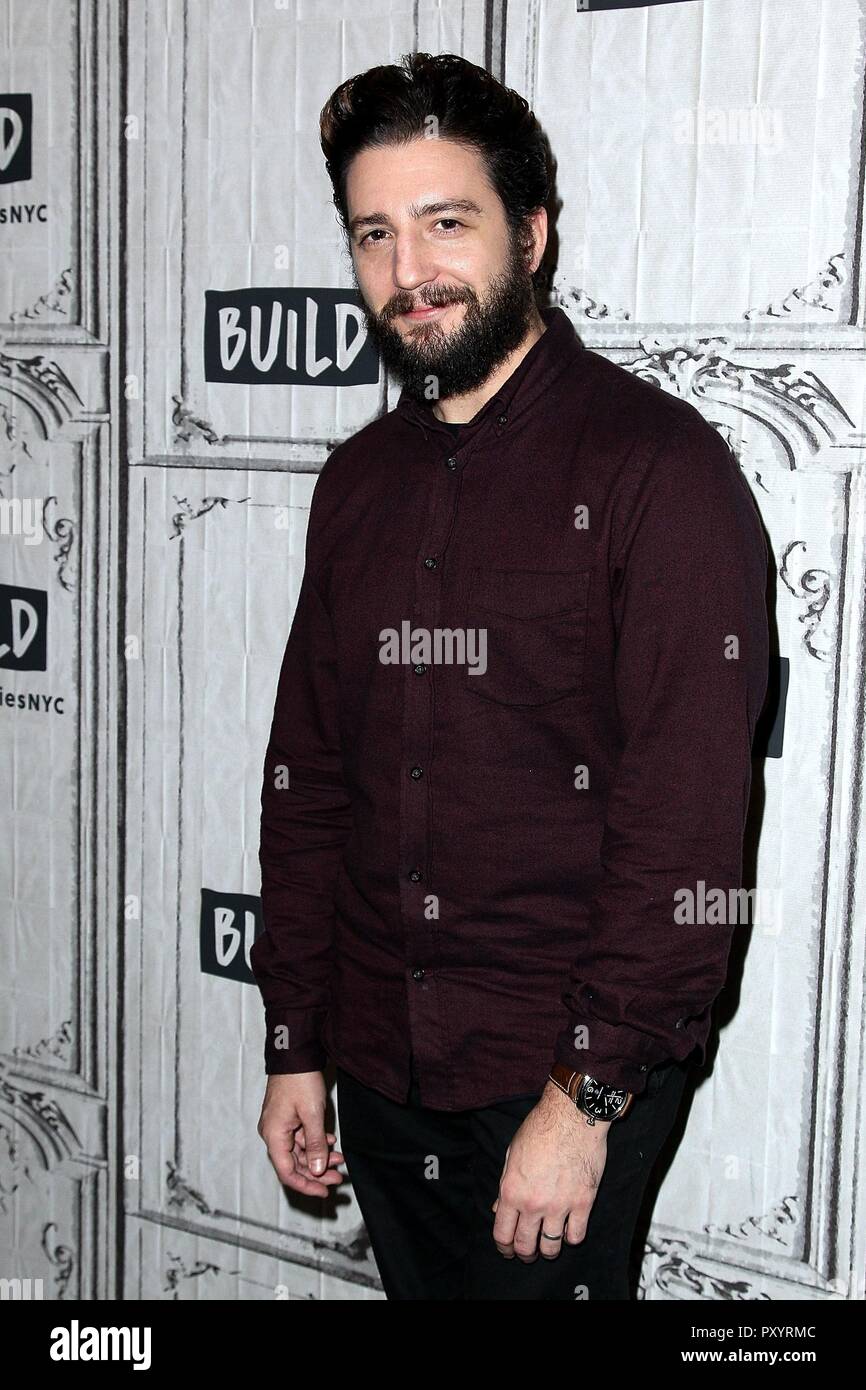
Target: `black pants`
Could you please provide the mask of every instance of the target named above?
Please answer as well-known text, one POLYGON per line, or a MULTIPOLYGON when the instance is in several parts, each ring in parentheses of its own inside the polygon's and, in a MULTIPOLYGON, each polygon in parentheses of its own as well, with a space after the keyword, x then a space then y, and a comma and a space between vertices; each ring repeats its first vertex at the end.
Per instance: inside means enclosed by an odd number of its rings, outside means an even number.
POLYGON ((532 1263, 500 1255, 492 1239, 494 1212, 506 1151, 517 1129, 537 1102, 539 1095, 519 1096, 484 1108, 447 1112, 422 1107, 414 1076, 407 1104, 399 1104, 364 1085, 338 1065, 336 1069, 340 1148, 368 1233, 387 1299, 551 1299, 628 1300, 630 1249, 649 1172, 674 1123, 687 1077, 688 1063, 671 1062, 650 1072, 645 1092, 636 1098, 628 1114, 608 1128, 606 1167, 590 1214, 584 1240, 576 1246, 563 1242, 560 1254, 552 1260, 540 1256, 532 1263))

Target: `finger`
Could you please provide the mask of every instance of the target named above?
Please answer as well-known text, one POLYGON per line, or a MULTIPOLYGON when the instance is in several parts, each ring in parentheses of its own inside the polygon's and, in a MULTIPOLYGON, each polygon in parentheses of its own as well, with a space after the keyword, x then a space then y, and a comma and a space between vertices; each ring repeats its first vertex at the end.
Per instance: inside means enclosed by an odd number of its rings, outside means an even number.
POLYGON ((496 1208, 496 1214, 493 1230, 493 1240, 500 1253, 507 1258, 514 1258, 513 1240, 519 1217, 518 1211, 501 1198, 501 1193, 495 1204, 496 1208))
POLYGON ((324 1174, 317 1176, 311 1174, 308 1169, 298 1168, 296 1176, 326 1189, 338 1186, 346 1180, 346 1175, 334 1169, 327 1170, 324 1174))
POLYGON ((513 1247, 515 1255, 525 1263, 532 1262, 538 1258, 538 1248, 541 1225, 540 1217, 521 1212, 514 1234, 513 1247))
POLYGON ((314 1174, 309 1168, 306 1157, 298 1142, 303 1132, 302 1127, 297 1130, 281 1125, 275 1130, 265 1129, 262 1135, 269 1158, 281 1183, 285 1186, 304 1195, 326 1197, 330 1188, 343 1181, 344 1175, 335 1171, 326 1171, 320 1175, 314 1174))
MULTIPOLYGON (((325 1198, 333 1184, 327 1181, 327 1174, 320 1178, 306 1177, 300 1171, 295 1171, 286 1178, 281 1180, 284 1186, 303 1195, 325 1198)), ((342 1175, 336 1174, 337 1181, 342 1181, 342 1175)))
POLYGON ((581 1243, 585 1236, 588 1220, 576 1211, 572 1211, 569 1215, 564 1234, 565 1241, 570 1245, 575 1245, 581 1243))
MULTIPOLYGON (((327 1176, 329 1172, 336 1170, 339 1164, 343 1161, 342 1156, 334 1152, 329 1155, 328 1163, 328 1167, 324 1173, 318 1176, 323 1178, 327 1176)), ((296 1160, 299 1170, 309 1176, 313 1176, 312 1171, 309 1167, 306 1156, 303 1152, 299 1152, 296 1156, 296 1160)))
MULTIPOLYGON (((297 1148, 306 1155, 307 1142, 305 1129, 302 1125, 296 1133, 295 1139, 297 1148)), ((344 1156, 342 1152, 336 1148, 336 1135, 330 1132, 325 1135, 332 1153, 337 1155, 340 1162, 344 1161, 344 1156)))
POLYGON ((567 1222, 567 1215, 555 1216, 548 1213, 542 1221, 539 1236, 539 1252, 542 1258, 555 1259, 561 1252, 563 1239, 567 1222))
MULTIPOLYGON (((301 1128, 297 1133, 296 1138, 296 1149, 305 1155, 306 1153, 306 1146, 304 1132, 301 1128)), ((331 1151, 332 1158, 335 1157, 337 1162, 345 1162, 345 1155, 335 1147, 331 1151)), ((335 1136, 328 1135, 329 1143, 335 1142, 335 1136)))
POLYGON ((293 1135, 282 1130, 279 1134, 270 1137, 264 1136, 269 1158, 281 1183, 285 1186, 304 1195, 319 1196, 327 1196, 328 1184, 301 1171, 294 1148, 293 1135))
POLYGON ((303 1109, 300 1114, 304 1130, 306 1159, 312 1174, 317 1177, 327 1170, 330 1153, 324 1127, 324 1108, 312 1107, 303 1109))
MULTIPOLYGON (((507 1148, 499 1181, 501 1186, 507 1167, 511 1145, 509 1144, 507 1148)), ((497 1212, 499 1204, 499 1197, 498 1195, 492 1204, 491 1209, 495 1212, 497 1212)))
POLYGON ((281 1182, 286 1183, 296 1171, 296 1152, 297 1132, 284 1122, 278 1125, 265 1125, 261 1134, 269 1158, 281 1182))

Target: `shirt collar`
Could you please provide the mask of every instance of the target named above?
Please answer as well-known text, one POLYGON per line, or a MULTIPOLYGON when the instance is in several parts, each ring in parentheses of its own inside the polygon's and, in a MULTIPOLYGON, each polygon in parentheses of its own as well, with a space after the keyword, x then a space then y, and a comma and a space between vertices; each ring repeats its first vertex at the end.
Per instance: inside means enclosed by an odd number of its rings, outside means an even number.
MULTIPOLYGON (((568 315, 559 306, 550 306, 539 311, 547 328, 502 385, 469 422, 462 425, 460 437, 462 441, 491 419, 516 419, 577 355, 585 350, 568 315)), ((445 424, 433 412, 432 403, 417 401, 403 389, 394 410, 410 422, 422 428, 426 432, 437 432, 451 439, 452 435, 445 424)))

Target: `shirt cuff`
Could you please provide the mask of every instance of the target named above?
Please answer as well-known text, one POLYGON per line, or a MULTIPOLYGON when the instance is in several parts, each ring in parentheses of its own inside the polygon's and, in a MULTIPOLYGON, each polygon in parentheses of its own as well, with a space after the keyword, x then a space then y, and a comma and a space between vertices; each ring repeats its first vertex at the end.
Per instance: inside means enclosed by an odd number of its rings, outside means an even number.
POLYGON ((327 1053, 321 1041, 319 1031, 312 1025, 308 1015, 301 1019, 295 1012, 288 1010, 265 1010, 265 1036, 264 1057, 266 1074, 293 1074, 323 1070, 327 1063, 327 1053))
POLYGON ((611 1025, 596 1019, 587 1020, 588 1045, 575 1046, 575 1024, 564 1028, 555 1040, 553 1060, 572 1070, 590 1075, 602 1085, 625 1089, 635 1095, 642 1093, 646 1087, 648 1074, 651 1068, 670 1059, 659 1052, 657 1042, 647 1036, 627 1027, 611 1025))

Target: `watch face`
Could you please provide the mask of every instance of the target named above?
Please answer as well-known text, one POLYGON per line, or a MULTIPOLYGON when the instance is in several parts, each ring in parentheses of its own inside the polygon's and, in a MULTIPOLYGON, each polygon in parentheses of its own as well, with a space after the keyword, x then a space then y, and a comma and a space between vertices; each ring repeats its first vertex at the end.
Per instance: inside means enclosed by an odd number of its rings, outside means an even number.
POLYGON ((616 1118, 625 1104, 628 1094, 627 1089, 606 1087, 587 1075, 582 1082, 579 1094, 580 1106, 588 1114, 597 1119, 610 1121, 616 1118))

